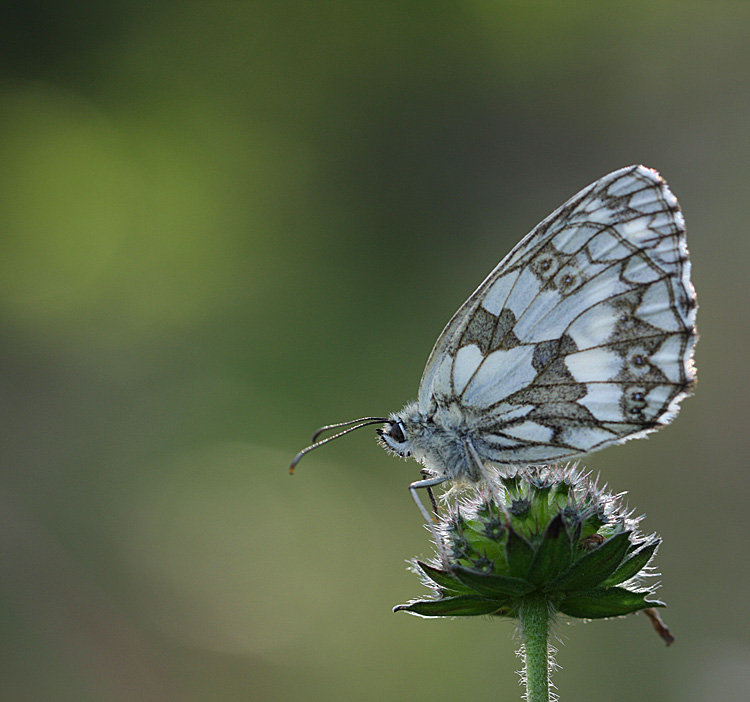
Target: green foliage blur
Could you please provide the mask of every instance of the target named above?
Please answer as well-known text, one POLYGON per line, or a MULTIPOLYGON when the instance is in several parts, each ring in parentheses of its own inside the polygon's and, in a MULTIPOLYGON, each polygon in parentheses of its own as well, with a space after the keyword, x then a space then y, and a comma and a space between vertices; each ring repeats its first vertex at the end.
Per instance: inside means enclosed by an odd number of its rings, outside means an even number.
POLYGON ((585 460, 665 538, 658 560, 675 645, 666 651, 643 616, 559 628, 562 699, 665 700, 746 699, 750 667, 746 529, 748 482, 748 227, 750 3, 444 0, 424 2, 184 2, 7 0, 0 9, 0 462, 1 699, 9 701, 424 700, 518 700, 516 645, 507 622, 424 620, 390 613, 393 605, 419 595, 404 561, 429 552, 428 537, 406 489, 418 467, 389 459, 376 448, 369 428, 307 457, 291 479, 285 467, 320 424, 396 410, 415 396, 422 367, 440 330, 462 301, 521 236, 577 190, 615 168, 641 162, 662 172, 684 207, 699 299, 698 389, 671 428, 585 460))

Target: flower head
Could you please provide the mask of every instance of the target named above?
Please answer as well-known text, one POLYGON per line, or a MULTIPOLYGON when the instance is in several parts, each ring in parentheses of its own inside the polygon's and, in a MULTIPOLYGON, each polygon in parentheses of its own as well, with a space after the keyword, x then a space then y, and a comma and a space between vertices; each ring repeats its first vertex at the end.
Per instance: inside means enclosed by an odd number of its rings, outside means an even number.
POLYGON ((532 466, 500 476, 461 496, 441 510, 435 530, 443 542, 437 550, 448 558, 427 563, 414 560, 414 565, 436 597, 416 600, 394 609, 426 617, 490 615, 516 617, 529 598, 546 600, 550 609, 570 616, 589 619, 617 616, 666 605, 659 601, 646 599, 654 590, 644 585, 647 568, 661 540, 656 535, 642 536, 637 529, 641 517, 635 517, 623 507, 622 496, 608 492, 575 466, 532 466))

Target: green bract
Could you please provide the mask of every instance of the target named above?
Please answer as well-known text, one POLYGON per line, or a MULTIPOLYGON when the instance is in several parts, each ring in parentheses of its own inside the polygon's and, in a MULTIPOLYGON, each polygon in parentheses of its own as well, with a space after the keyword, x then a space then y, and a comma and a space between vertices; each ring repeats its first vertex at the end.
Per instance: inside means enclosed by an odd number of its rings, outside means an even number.
POLYGON ((443 508, 436 527, 449 563, 413 561, 427 585, 435 591, 435 598, 415 600, 394 609, 426 617, 491 615, 516 617, 526 602, 543 598, 554 611, 573 617, 591 619, 624 615, 644 609, 666 606, 660 601, 646 599, 654 592, 643 585, 644 572, 659 545, 658 536, 641 536, 637 530, 639 520, 623 510, 620 497, 600 488, 575 467, 542 466, 516 470, 460 497, 455 504, 443 508))

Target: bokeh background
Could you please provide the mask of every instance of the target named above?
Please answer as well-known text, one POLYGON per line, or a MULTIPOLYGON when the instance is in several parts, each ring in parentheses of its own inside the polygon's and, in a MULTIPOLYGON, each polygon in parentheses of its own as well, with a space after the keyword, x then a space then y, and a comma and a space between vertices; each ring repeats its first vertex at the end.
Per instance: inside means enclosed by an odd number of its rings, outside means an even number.
POLYGON ((563 699, 693 701, 746 699, 750 678, 747 520, 750 315, 748 309, 750 118, 750 4, 743 2, 487 2, 186 2, 9 0, 0 9, 0 387, 2 413, 0 504, 0 698, 11 701, 290 700, 519 700, 513 624, 502 620, 430 621, 391 612, 391 607, 426 592, 406 569, 405 559, 429 552, 427 535, 405 487, 418 470, 381 453, 368 429, 310 455, 291 479, 287 463, 319 424, 396 410, 413 397, 431 345, 455 309, 524 233, 581 187, 615 168, 641 162, 660 170, 684 206, 700 303, 699 386, 674 425, 648 439, 599 453, 584 462, 647 517, 642 527, 665 537, 658 562, 676 644, 667 650, 642 616, 583 624, 560 623, 557 684, 563 699))

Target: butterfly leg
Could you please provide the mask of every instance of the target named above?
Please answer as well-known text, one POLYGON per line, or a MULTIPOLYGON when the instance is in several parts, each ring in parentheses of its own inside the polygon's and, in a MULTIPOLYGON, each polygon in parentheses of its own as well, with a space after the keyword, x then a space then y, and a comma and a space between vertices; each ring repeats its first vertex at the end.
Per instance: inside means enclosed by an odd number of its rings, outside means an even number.
POLYGON ((433 507, 436 507, 432 493, 431 488, 441 484, 448 479, 445 477, 435 477, 431 478, 425 478, 421 480, 413 482, 408 486, 412 497, 419 510, 429 527, 437 547, 439 551, 441 560, 444 568, 449 569, 448 559, 444 544, 438 533, 432 516, 428 511, 419 497, 417 493, 417 489, 427 489, 433 503, 433 507))
MULTIPOLYGON (((439 516, 439 510, 433 491, 431 487, 426 488, 432 508, 433 513, 435 516, 439 516)), ((430 473, 427 469, 423 469, 420 471, 423 479, 428 479, 430 473)))
POLYGON ((469 439, 463 441, 467 459, 474 467, 474 474, 480 476, 483 484, 487 489, 496 505, 501 509, 506 522, 510 521, 510 516, 498 491, 498 486, 495 480, 489 475, 479 454, 469 439))

